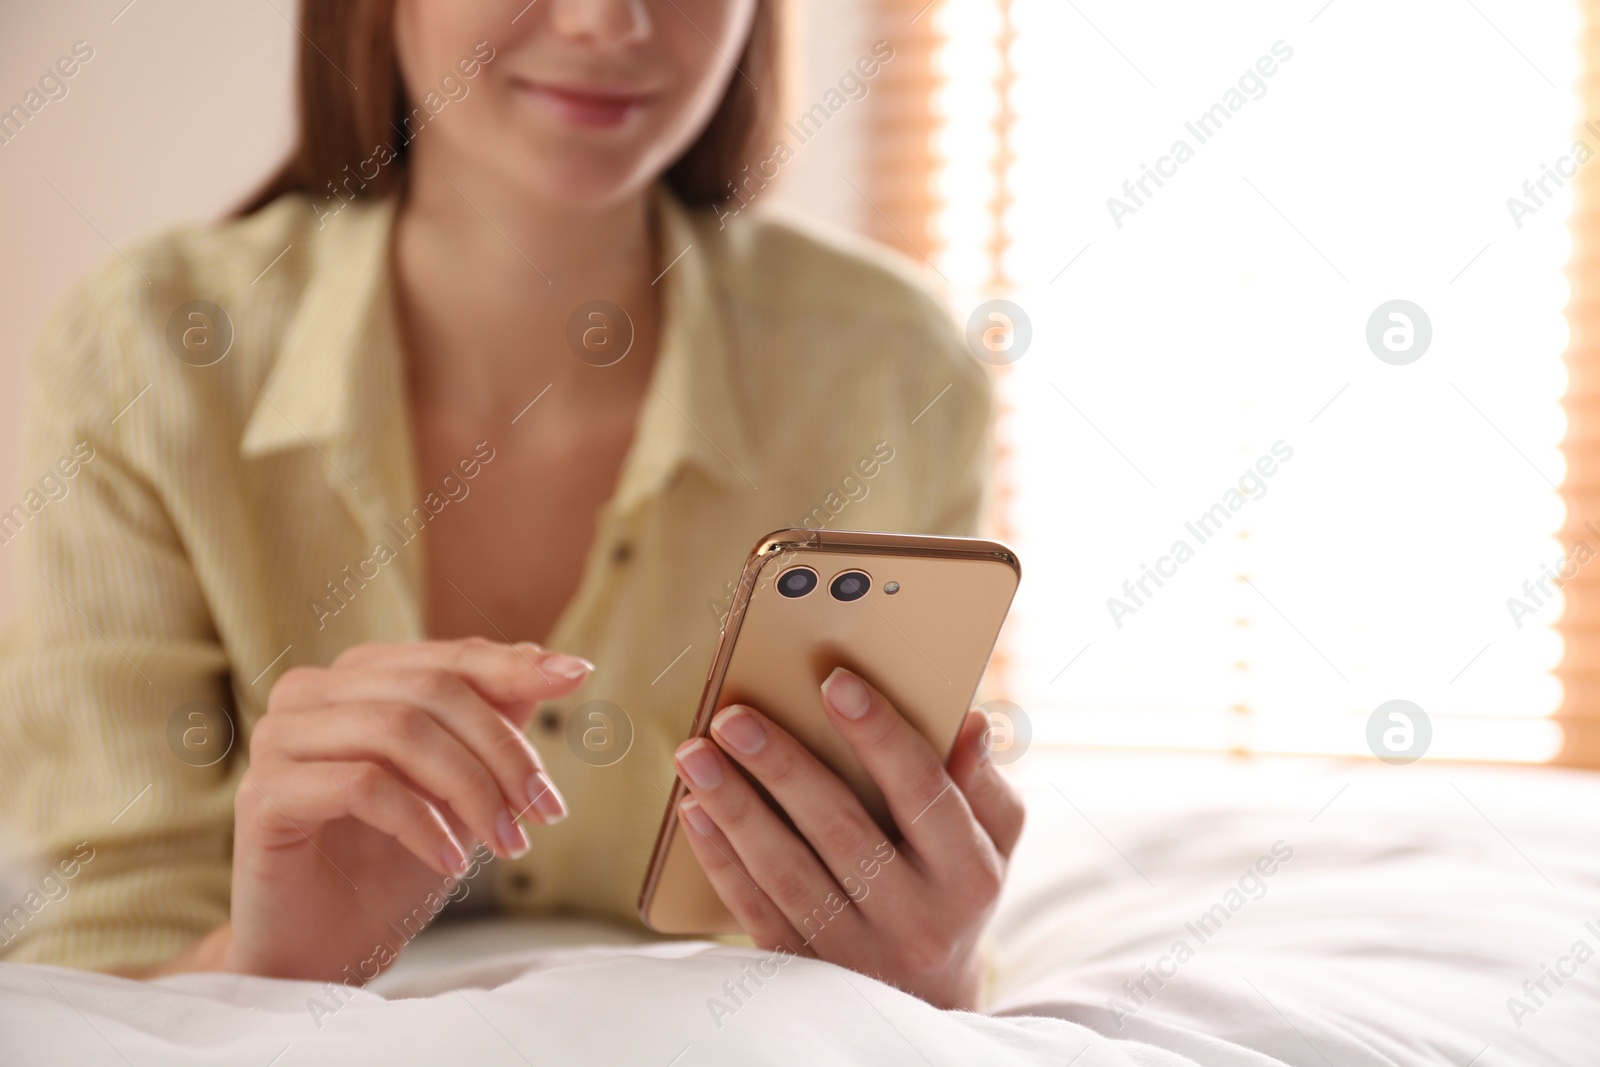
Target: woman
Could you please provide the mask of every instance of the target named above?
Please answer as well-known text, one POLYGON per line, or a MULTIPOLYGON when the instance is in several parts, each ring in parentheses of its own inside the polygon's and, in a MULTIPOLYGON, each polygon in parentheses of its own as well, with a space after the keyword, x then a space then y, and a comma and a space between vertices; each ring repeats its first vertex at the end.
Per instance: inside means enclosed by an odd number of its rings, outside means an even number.
POLYGON ((753 709, 724 710, 709 745, 686 737, 729 580, 760 534, 791 524, 963 534, 976 522, 988 401, 985 378, 913 274, 881 252, 725 205, 757 196, 743 161, 772 155, 781 19, 766 0, 305 0, 297 144, 288 165, 237 219, 163 235, 110 262, 72 294, 48 326, 31 367, 27 470, 77 455, 68 495, 20 532, 22 600, 0 673, 0 811, 44 863, 75 855, 69 895, 6 922, 6 958, 150 975, 208 969, 322 980, 372 976, 405 948, 420 906, 477 869, 479 894, 512 911, 574 909, 628 921, 673 773, 692 783, 682 817, 716 887, 755 943, 833 961, 888 980, 941 1006, 974 1007, 979 996, 979 940, 1023 819, 1016 795, 982 756, 983 716, 971 713, 947 767, 881 696, 844 671, 827 680, 822 701, 899 812, 928 813, 903 830, 871 893, 806 942, 794 927, 874 843, 869 819, 844 786, 753 709), (595 722, 626 734, 622 758, 597 759, 585 736, 595 722), (769 786, 794 830, 732 768, 738 764, 769 786))

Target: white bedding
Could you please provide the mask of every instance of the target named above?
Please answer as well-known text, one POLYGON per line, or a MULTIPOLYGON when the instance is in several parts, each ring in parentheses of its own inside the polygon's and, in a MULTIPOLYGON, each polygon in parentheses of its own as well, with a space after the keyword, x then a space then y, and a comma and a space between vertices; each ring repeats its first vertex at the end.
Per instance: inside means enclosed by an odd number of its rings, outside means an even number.
POLYGON ((723 988, 766 954, 699 943, 632 944, 630 935, 590 924, 498 920, 443 926, 417 939, 397 966, 367 989, 331 995, 316 984, 197 974, 141 983, 56 968, 0 964, 0 1064, 477 1064, 996 1064, 1355 1067, 1424 1064, 1490 1067, 1600 1064, 1600 958, 1578 960, 1577 942, 1600 952, 1600 775, 1324 765, 1294 761, 1238 769, 1160 757, 1026 760, 1032 816, 994 932, 999 977, 989 1015, 941 1012, 876 981, 823 964, 794 959, 736 1003, 723 988), (1572 972, 1559 987, 1541 967, 1572 972))

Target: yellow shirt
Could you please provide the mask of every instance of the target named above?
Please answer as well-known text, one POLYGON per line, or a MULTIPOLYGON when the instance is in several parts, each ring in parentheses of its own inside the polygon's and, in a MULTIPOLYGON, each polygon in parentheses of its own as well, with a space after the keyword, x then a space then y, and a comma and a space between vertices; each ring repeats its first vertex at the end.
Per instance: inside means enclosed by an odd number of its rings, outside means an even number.
MULTIPOLYGON (((291 195, 247 219, 181 229, 127 248, 78 286, 50 318, 31 361, 21 501, 0 513, 0 548, 18 555, 20 606, 0 646, 0 854, 28 859, 12 898, 0 901, 0 959, 97 968, 143 965, 170 957, 229 916, 233 798, 273 681, 294 664, 326 665, 351 644, 424 639, 420 539, 432 514, 456 505, 474 481, 413 471, 402 361, 387 268, 394 202, 356 203, 320 226, 309 200, 291 195), (225 321, 190 318, 194 299, 221 306, 225 321), (223 709, 221 722, 194 714, 197 700, 223 709)), ((987 379, 938 301, 892 256, 794 220, 753 214, 726 225, 663 194, 656 199, 662 262, 665 312, 657 364, 615 492, 604 508, 579 587, 547 643, 598 665, 575 696, 544 708, 527 729, 572 810, 555 828, 530 827, 531 852, 485 868, 499 906, 516 911, 571 909, 636 923, 636 897, 674 773, 670 754, 687 734, 734 577, 759 536, 785 526, 970 533, 979 515, 990 399, 987 379), (583 746, 597 709, 633 738, 616 763, 583 746)), ((494 479, 493 447, 519 431, 511 424, 485 429, 472 477, 494 479)))

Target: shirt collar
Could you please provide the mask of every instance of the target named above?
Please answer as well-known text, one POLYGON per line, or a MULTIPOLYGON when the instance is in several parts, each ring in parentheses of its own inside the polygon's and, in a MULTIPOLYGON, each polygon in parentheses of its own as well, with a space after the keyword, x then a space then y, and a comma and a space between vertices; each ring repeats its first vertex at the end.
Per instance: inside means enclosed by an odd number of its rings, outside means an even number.
POLYGON ((371 430, 375 390, 362 379, 362 369, 375 369, 370 357, 386 355, 380 350, 388 346, 394 373, 402 369, 387 302, 388 248, 395 201, 388 199, 352 204, 327 223, 308 251, 313 260, 303 296, 283 336, 276 359, 264 382, 253 382, 256 404, 247 422, 241 444, 242 454, 252 457, 307 444, 347 445, 360 430, 371 430))
MULTIPOLYGON (((361 453, 383 442, 382 432, 409 425, 408 413, 386 410, 405 401, 403 361, 390 298, 388 250, 395 209, 395 197, 349 206, 328 222, 310 252, 313 261, 305 291, 265 382, 254 383, 257 401, 245 427, 240 449, 248 458, 308 444, 319 449, 332 466, 330 481, 360 481, 361 453)), ((732 382, 725 323, 719 308, 728 296, 719 290, 713 265, 717 242, 698 228, 690 211, 662 186, 653 197, 663 271, 654 284, 663 286, 661 331, 651 385, 641 408, 634 442, 620 478, 617 503, 625 507, 668 484, 681 465, 693 465, 715 483, 733 490, 754 490, 759 479, 732 382)))

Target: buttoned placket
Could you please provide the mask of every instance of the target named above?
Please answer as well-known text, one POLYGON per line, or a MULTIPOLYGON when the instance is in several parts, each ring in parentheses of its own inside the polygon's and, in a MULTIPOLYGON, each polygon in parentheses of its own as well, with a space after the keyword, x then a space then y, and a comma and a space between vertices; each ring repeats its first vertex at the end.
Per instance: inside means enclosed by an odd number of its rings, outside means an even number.
MULTIPOLYGON (((635 550, 639 517, 650 504, 654 493, 625 492, 624 487, 632 484, 624 471, 617 495, 603 507, 576 594, 552 632, 552 647, 590 631, 594 619, 612 609, 630 573, 628 564, 635 550), (627 559, 619 562, 616 557, 619 546, 626 546, 627 559)), ((543 900, 553 895, 550 883, 533 867, 539 850, 512 861, 499 861, 504 871, 493 883, 499 900, 524 908, 537 908, 543 900)), ((536 743, 548 761, 565 760, 564 739, 567 718, 580 698, 573 698, 559 706, 551 705, 541 709, 535 719, 541 734, 536 743)))

